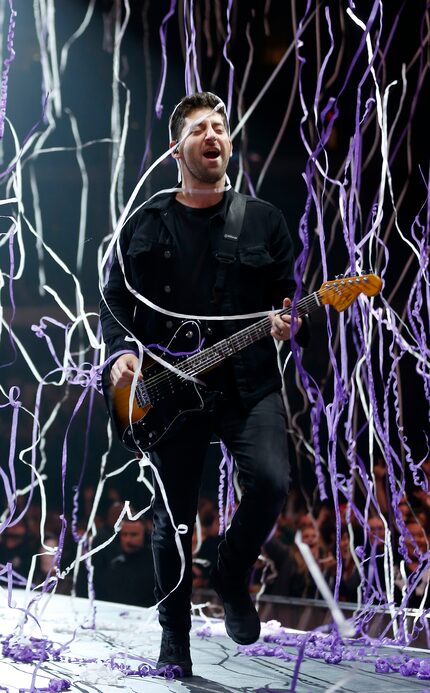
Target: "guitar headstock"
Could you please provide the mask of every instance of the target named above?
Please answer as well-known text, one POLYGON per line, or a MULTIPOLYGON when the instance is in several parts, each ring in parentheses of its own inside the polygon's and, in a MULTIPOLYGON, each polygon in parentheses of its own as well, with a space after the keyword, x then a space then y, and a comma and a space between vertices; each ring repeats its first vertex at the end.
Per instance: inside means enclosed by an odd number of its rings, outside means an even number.
POLYGON ((321 302, 326 305, 332 305, 339 313, 347 309, 352 303, 356 299, 359 294, 363 293, 367 296, 371 297, 377 295, 380 291, 382 286, 382 282, 381 278, 374 274, 366 274, 347 277, 340 277, 335 280, 325 282, 318 292, 318 296, 321 302))

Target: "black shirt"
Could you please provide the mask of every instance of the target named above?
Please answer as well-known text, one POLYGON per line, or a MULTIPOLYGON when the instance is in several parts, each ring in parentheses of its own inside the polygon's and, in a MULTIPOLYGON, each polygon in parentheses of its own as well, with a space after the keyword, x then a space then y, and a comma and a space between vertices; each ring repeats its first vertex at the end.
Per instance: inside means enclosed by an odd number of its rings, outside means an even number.
POLYGON ((177 249, 177 259, 174 269, 175 275, 174 280, 177 293, 177 303, 182 306, 182 312, 189 314, 204 315, 213 314, 212 293, 215 281, 216 261, 211 252, 210 220, 219 207, 219 203, 213 207, 203 208, 192 208, 175 201, 173 206, 174 218, 174 236, 177 249))
MULTIPOLYGON (((220 308, 214 303, 213 289, 215 284, 218 262, 215 257, 212 247, 211 220, 219 211, 224 204, 222 200, 215 205, 204 208, 194 208, 175 201, 173 205, 173 216, 174 220, 173 233, 175 244, 177 248, 177 260, 174 266, 172 280, 177 290, 176 301, 181 307, 181 312, 191 315, 216 315, 220 308)), ((224 395, 230 397, 237 394, 231 362, 227 361, 202 377, 210 389, 222 391, 224 395)), ((209 321, 208 325, 201 322, 202 335, 204 342, 203 346, 209 346, 223 338, 224 334, 222 322, 209 321)))

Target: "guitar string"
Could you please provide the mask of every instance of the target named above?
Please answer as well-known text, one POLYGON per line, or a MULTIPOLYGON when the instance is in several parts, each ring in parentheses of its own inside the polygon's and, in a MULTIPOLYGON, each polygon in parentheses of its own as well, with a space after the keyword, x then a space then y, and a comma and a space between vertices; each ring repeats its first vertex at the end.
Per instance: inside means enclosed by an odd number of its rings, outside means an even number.
MULTIPOLYGON (((181 368, 182 372, 192 376, 198 362, 199 366, 196 375, 203 370, 208 370, 218 363, 223 361, 236 351, 228 348, 228 342, 235 342, 239 347, 238 351, 257 340, 248 341, 247 336, 254 337, 253 333, 260 338, 261 329, 271 328, 271 322, 269 318, 264 319, 245 328, 231 337, 222 340, 208 349, 188 358, 185 367, 181 368), (239 343, 244 340, 243 346, 239 343)), ((149 395, 149 389, 153 389, 166 381, 166 384, 180 378, 177 374, 173 373, 165 367, 162 372, 146 379, 138 384, 141 389, 145 388, 149 395)), ((309 308, 317 306, 315 295, 321 292, 315 292, 310 296, 304 297, 296 306, 301 315, 305 314, 309 308)), ((291 308, 288 307, 277 314, 281 315, 291 313, 291 308)))
MULTIPOLYGON (((271 320, 266 318, 245 328, 231 337, 225 339, 220 342, 188 359, 185 368, 180 369, 187 375, 193 375, 197 364, 199 364, 196 374, 208 370, 243 348, 254 343, 253 336, 261 336, 261 329, 267 330, 267 336, 270 332, 271 326, 271 320), (227 342, 232 342, 239 347, 232 351, 227 342), (251 341, 245 338, 249 336, 251 341)), ((139 389, 145 388, 148 395, 150 390, 156 395, 163 395, 156 390, 164 384, 168 386, 181 377, 165 368, 162 372, 144 380, 139 389)), ((314 293, 301 299, 296 306, 299 315, 305 314, 310 307, 316 308, 322 304, 320 300, 318 305, 316 298, 334 289, 330 286, 326 286, 314 293)), ((289 314, 293 311, 290 306, 277 313, 280 315, 289 314)))
MULTIPOLYGON (((181 368, 182 372, 187 375, 192 375, 198 363, 198 369, 195 374, 210 369, 230 356, 256 341, 251 338, 255 336, 261 337, 261 330, 271 328, 271 322, 269 318, 264 319, 247 327, 228 338, 222 340, 208 349, 186 359, 185 367, 181 368), (228 342, 233 342, 238 348, 230 350, 228 342)), ((138 383, 139 390, 145 389, 149 396, 149 390, 154 391, 164 384, 168 385, 181 377, 165 368, 161 372, 138 383)), ((305 314, 311 308, 315 309, 320 306, 322 302, 317 303, 318 298, 333 290, 333 286, 325 286, 308 296, 303 297, 295 306, 299 316, 305 314)), ((291 305, 278 313, 278 315, 291 314, 292 309, 291 305)), ((335 288, 343 290, 353 288, 350 284, 345 287, 341 286, 335 288)), ((372 285, 369 281, 366 286, 372 285)))
MULTIPOLYGON (((192 374, 196 367, 197 362, 200 366, 200 370, 195 371, 198 373, 202 371, 201 365, 204 365, 204 370, 208 370, 218 363, 223 361, 232 353, 228 346, 227 341, 234 342, 240 347, 236 351, 253 343, 253 335, 261 337, 261 330, 271 328, 271 323, 268 318, 264 318, 263 320, 245 328, 231 337, 221 341, 206 350, 189 358, 187 365, 182 370, 186 375, 192 374), (251 339, 247 339, 248 335, 251 339)), ((168 384, 178 376, 172 373, 166 368, 160 373, 152 377, 147 378, 140 387, 145 387, 147 392, 166 382, 168 384)), ((316 304, 316 297, 319 292, 313 292, 315 293, 305 297, 296 305, 302 315, 311 307, 316 304)), ((291 308, 287 307, 278 314, 283 315, 291 312, 291 308)))
MULTIPOLYGON (((196 374, 204 370, 208 370, 214 365, 226 359, 232 354, 253 343, 254 343, 253 336, 259 337, 262 329, 271 328, 271 323, 266 317, 262 320, 247 327, 228 338, 222 340, 211 347, 200 352, 186 359, 185 367, 180 368, 183 373, 192 375, 198 363, 198 368, 196 374), (232 351, 229 348, 228 342, 232 342, 239 347, 232 351), (247 339, 248 335, 252 340, 247 339)), ((316 297, 333 290, 333 286, 326 286, 308 296, 301 298, 296 307, 300 316, 307 313, 309 308, 315 309, 321 305, 321 301, 316 305, 316 297)), ((162 380, 166 378, 178 378, 181 377, 165 368, 161 373, 145 379, 145 386, 151 386, 156 385, 162 380)), ((280 315, 292 313, 291 307, 288 307, 279 312, 280 315)), ((271 333, 268 329, 267 334, 271 333)), ((351 288, 350 284, 347 288, 351 288)))

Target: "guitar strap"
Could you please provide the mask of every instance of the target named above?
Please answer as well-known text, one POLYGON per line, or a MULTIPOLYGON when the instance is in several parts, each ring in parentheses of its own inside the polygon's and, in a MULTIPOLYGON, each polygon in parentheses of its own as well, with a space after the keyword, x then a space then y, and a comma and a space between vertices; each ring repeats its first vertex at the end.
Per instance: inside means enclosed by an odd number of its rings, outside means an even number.
POLYGON ((236 258, 236 251, 238 240, 242 230, 244 216, 246 205, 246 196, 239 193, 235 193, 229 208, 226 219, 223 236, 220 241, 218 249, 215 255, 218 261, 214 286, 213 291, 213 302, 218 308, 220 304, 224 288, 229 265, 233 264, 236 258))

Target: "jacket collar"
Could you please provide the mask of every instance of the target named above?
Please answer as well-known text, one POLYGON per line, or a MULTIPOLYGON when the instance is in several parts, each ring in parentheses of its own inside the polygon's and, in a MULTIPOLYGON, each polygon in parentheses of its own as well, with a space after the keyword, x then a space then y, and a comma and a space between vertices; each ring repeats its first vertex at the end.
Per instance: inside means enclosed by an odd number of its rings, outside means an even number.
MULTIPOLYGON (((166 211, 174 204, 176 192, 169 193, 163 193, 159 195, 156 195, 144 205, 143 209, 153 209, 158 210, 161 212, 166 211)), ((215 213, 213 218, 219 217, 223 221, 225 221, 228 209, 234 194, 235 194, 233 188, 225 192, 223 199, 224 204, 220 206, 217 212, 215 213)), ((180 189, 178 186, 178 192, 180 189)))

